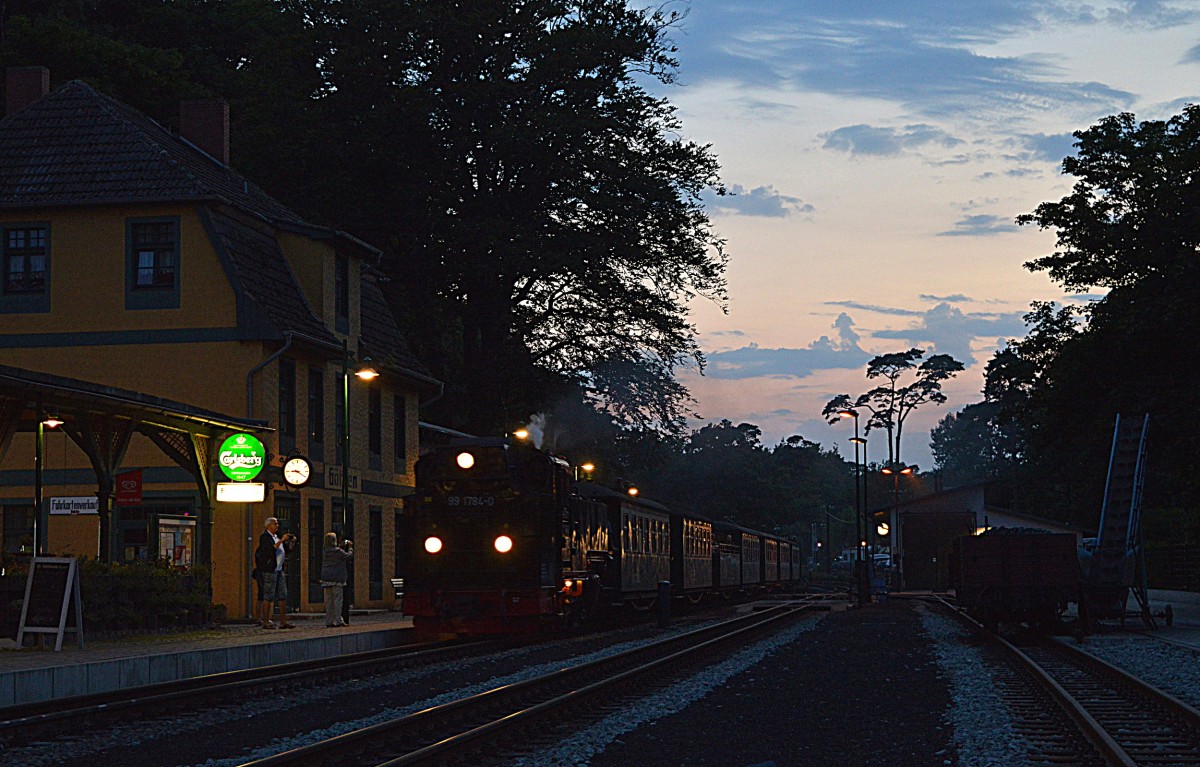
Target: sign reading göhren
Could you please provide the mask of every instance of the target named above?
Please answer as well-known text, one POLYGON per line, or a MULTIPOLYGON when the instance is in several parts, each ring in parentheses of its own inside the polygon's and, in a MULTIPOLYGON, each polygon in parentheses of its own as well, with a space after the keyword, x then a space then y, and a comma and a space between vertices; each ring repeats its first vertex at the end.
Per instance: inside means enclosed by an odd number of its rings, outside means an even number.
POLYGON ((224 441, 219 450, 218 461, 221 469, 228 478, 237 482, 245 482, 254 479, 264 467, 266 451, 260 440, 250 434, 240 433, 233 435, 224 441))

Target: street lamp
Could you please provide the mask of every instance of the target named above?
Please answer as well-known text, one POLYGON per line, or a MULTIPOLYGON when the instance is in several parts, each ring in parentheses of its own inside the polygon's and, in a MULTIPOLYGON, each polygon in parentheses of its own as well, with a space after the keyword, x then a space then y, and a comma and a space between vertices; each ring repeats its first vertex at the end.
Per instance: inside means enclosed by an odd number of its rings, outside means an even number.
POLYGON ((856 537, 858 544, 858 558, 860 562, 864 559, 863 548, 863 540, 866 536, 863 531, 865 526, 861 502, 859 456, 860 445, 865 445, 866 440, 859 436, 859 417, 857 411, 851 410, 844 410, 837 413, 840 418, 854 418, 854 436, 850 441, 855 445, 854 469, 856 537))
MULTIPOLYGON (((349 501, 350 423, 349 399, 350 357, 347 341, 343 338, 341 363, 342 383, 342 409, 343 421, 340 439, 341 481, 341 507, 343 519, 343 538, 347 526, 345 520, 352 520, 349 501)), ((376 378, 381 374, 372 366, 370 357, 365 357, 353 375, 366 382, 376 378)), ((353 577, 350 571, 346 587, 345 599, 343 606, 343 620, 349 624, 349 606, 353 598, 353 577)))
POLYGON ((595 464, 591 462, 587 462, 574 467, 574 477, 575 481, 592 481, 593 475, 596 468, 595 464))
MULTIPOLYGON (((913 474, 915 468, 898 462, 894 462, 881 469, 881 473, 891 476, 893 480, 893 510, 891 520, 891 527, 894 527, 896 532, 891 544, 891 557, 893 569, 900 574, 901 585, 903 582, 901 536, 899 525, 899 478, 902 474, 907 476, 913 474)), ((883 524, 880 528, 881 535, 885 533, 883 524)))
POLYGON ((52 415, 43 415, 42 408, 42 403, 39 397, 36 405, 37 413, 35 456, 34 509, 33 522, 33 541, 32 554, 39 557, 45 553, 47 536, 48 516, 44 517, 43 512, 44 491, 43 486, 44 440, 44 428, 55 428, 64 422, 52 415))

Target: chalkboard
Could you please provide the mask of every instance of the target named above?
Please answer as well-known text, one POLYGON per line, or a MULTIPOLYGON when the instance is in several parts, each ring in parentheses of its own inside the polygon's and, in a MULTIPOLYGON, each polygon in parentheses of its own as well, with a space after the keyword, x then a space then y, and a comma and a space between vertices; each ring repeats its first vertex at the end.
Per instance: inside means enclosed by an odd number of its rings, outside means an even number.
POLYGON ((72 630, 77 636, 79 646, 83 648, 82 613, 78 565, 74 558, 37 557, 32 560, 26 586, 20 625, 17 638, 18 646, 23 646, 24 634, 29 633, 43 634, 52 633, 57 634, 55 651, 61 650, 64 634, 72 630))

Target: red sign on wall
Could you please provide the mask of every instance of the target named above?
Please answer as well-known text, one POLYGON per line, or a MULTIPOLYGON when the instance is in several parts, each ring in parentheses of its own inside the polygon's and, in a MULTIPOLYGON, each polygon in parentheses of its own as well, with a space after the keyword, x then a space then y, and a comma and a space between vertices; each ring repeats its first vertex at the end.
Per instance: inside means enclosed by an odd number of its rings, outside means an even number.
POLYGON ((115 479, 116 490, 115 497, 116 504, 122 506, 136 506, 142 504, 142 471, 140 469, 130 471, 117 475, 115 479))

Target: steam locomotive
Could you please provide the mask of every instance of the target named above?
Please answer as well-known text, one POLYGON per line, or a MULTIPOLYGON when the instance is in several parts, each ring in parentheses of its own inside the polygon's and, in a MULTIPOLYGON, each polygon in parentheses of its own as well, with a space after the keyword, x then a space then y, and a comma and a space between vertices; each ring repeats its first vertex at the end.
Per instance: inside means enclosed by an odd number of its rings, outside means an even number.
POLYGON ((621 605, 646 610, 656 601, 660 582, 670 581, 672 596, 697 602, 706 595, 781 587, 800 582, 802 557, 796 544, 783 538, 708 519, 587 482, 573 483, 569 464, 561 458, 522 443, 496 439, 465 439, 441 446, 417 460, 415 493, 406 499, 399 538, 405 577, 405 612, 413 616, 416 629, 423 634, 524 634, 578 621, 621 605))

